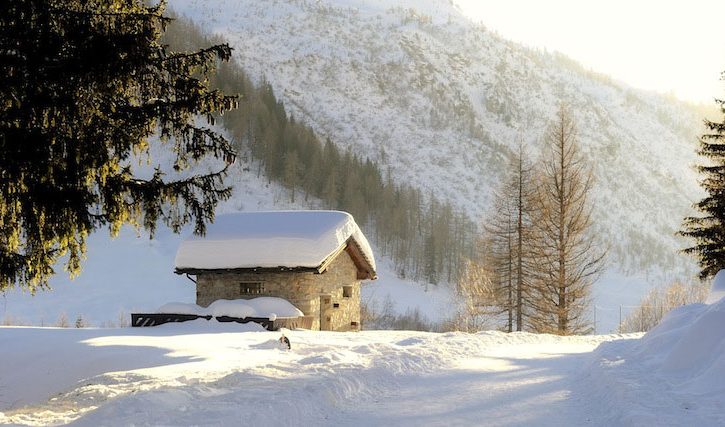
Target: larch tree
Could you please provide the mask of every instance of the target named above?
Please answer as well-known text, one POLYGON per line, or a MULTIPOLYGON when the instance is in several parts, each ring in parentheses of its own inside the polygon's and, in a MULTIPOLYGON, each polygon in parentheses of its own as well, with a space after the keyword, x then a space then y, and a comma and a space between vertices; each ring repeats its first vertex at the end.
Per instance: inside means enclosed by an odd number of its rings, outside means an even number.
POLYGON ((535 206, 534 202, 535 188, 532 181, 533 168, 523 146, 523 142, 519 141, 518 150, 511 162, 509 175, 496 195, 494 203, 494 214, 484 229, 489 236, 492 268, 495 273, 493 280, 499 292, 499 306, 508 316, 507 328, 508 332, 524 330, 527 305, 531 286, 532 253, 530 249, 532 244, 531 222, 535 206))
POLYGON ((516 330, 515 320, 516 316, 516 256, 515 252, 516 244, 516 216, 515 203, 511 193, 511 181, 504 183, 503 191, 497 193, 493 205, 494 214, 487 221, 483 228, 488 242, 486 256, 490 261, 491 269, 491 280, 495 298, 490 307, 496 309, 498 313, 506 316, 506 322, 505 331, 510 332, 516 330))
POLYGON ((533 167, 529 161, 521 140, 520 140, 517 154, 514 159, 513 166, 513 177, 512 182, 516 220, 515 228, 516 246, 515 250, 516 276, 515 288, 516 292, 515 301, 516 323, 517 331, 524 330, 525 307, 529 298, 531 283, 531 270, 533 266, 531 248, 532 233, 531 229, 535 206, 534 201, 535 190, 532 180, 533 167))
POLYGON ((725 268, 725 100, 717 100, 722 118, 718 121, 705 120, 706 132, 700 139, 700 147, 698 153, 706 159, 706 163, 697 167, 698 171, 704 176, 700 184, 708 195, 693 206, 703 215, 684 218, 684 230, 679 234, 694 239, 695 245, 686 249, 685 252, 697 256, 701 270, 699 275, 702 280, 714 276, 718 271, 725 268))
POLYGON ((589 231, 592 222, 589 198, 593 181, 591 165, 585 161, 579 151, 576 126, 567 108, 563 104, 558 111, 556 119, 548 128, 544 137, 545 149, 541 164, 542 169, 538 187, 536 217, 534 221, 536 266, 535 295, 531 300, 532 310, 530 321, 534 331, 564 335, 588 333, 591 329, 591 321, 588 317, 591 284, 601 271, 606 252, 600 249, 589 231))
POLYGON ((164 16, 164 3, 150 7, 142 0, 8 0, 0 17, 0 172, 0 291, 17 285, 32 292, 47 287, 56 263, 66 255, 64 268, 73 276, 79 273, 86 250, 86 237, 95 230, 107 227, 114 236, 125 223, 153 233, 159 222, 178 232, 183 225, 193 221, 195 233, 205 232, 205 223, 213 219, 216 204, 230 195, 230 189, 222 182, 227 168, 222 164, 209 173, 177 175, 185 178, 170 178, 158 167, 146 177, 135 174, 134 161, 150 158, 150 147, 159 143, 175 153, 172 168, 180 172, 210 155, 232 162, 235 154, 229 142, 210 128, 195 123, 199 115, 213 124, 215 112, 223 112, 236 106, 236 98, 209 88, 206 75, 214 69, 218 60, 229 60, 232 50, 225 44, 190 52, 172 52, 159 40, 170 19, 164 16))

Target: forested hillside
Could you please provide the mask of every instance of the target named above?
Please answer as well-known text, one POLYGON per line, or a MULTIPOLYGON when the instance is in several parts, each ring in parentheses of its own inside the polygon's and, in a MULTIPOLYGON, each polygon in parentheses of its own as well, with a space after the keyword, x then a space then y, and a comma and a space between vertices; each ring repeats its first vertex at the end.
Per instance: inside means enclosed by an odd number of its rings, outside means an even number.
MULTIPOLYGON (((214 76, 214 84, 226 93, 242 95, 239 108, 224 115, 222 122, 245 163, 249 163, 258 177, 265 176, 269 182, 273 180, 288 188, 291 203, 301 199, 307 202, 310 197, 323 202, 326 208, 343 210, 351 213, 361 225, 366 226, 377 248, 394 261, 398 275, 432 283, 457 281, 464 258, 471 256, 479 228, 465 213, 433 194, 422 194, 420 190, 408 184, 398 184, 373 161, 350 148, 342 150, 329 138, 321 140, 312 129, 287 112, 282 101, 278 100, 271 85, 265 81, 254 83, 238 62, 222 63, 214 76)), ((167 30, 164 40, 176 49, 191 50, 213 43, 202 31, 187 19, 177 18, 167 30)))
POLYGON ((529 49, 503 39, 463 16, 451 2, 441 0, 384 2, 375 0, 333 1, 325 2, 296 0, 203 2, 196 0, 178 0, 171 7, 208 30, 224 36, 235 47, 234 56, 255 83, 272 87, 290 116, 307 124, 323 139, 330 137, 344 158, 347 149, 363 163, 368 159, 377 163, 384 179, 417 187, 426 208, 432 196, 479 222, 489 214, 493 189, 503 178, 521 138, 534 159, 541 151, 543 131, 561 101, 567 103, 578 126, 583 154, 594 170, 594 233, 601 235, 610 249, 610 268, 630 274, 639 271, 647 273, 677 275, 693 270, 691 261, 677 252, 687 244, 674 235, 700 191, 691 165, 695 162, 695 141, 701 130, 701 112, 687 104, 659 95, 640 91, 585 69, 562 55, 529 49))

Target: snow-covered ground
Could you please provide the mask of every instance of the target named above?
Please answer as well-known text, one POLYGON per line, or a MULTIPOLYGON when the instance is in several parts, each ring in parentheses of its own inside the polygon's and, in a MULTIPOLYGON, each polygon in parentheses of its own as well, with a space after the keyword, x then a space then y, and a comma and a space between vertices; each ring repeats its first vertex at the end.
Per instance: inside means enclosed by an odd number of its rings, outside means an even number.
POLYGON ((74 422, 78 425, 343 425, 450 425, 471 424, 510 425, 584 425, 597 403, 575 393, 588 354, 599 342, 618 338, 613 336, 563 338, 525 334, 482 333, 474 335, 376 331, 356 333, 285 332, 293 344, 290 352, 278 347, 279 332, 241 332, 251 326, 212 324, 201 321, 150 328, 104 329, 0 328, 0 348, 5 348, 0 372, 0 422, 41 425, 74 422))
MULTIPOLYGON (((265 332, 257 325, 225 324, 204 320, 147 328, 79 329, 0 327, 0 424, 45 425, 72 423, 76 425, 385 425, 408 426, 433 425, 472 425, 713 426, 725 425, 725 329, 725 299, 713 299, 711 304, 687 305, 671 312, 658 327, 646 334, 563 337, 522 333, 481 332, 476 334, 373 331, 354 333, 283 331, 292 343, 290 351, 279 344, 280 332, 265 332)), ((714 285, 713 296, 725 291, 725 275, 714 285)))
POLYGON ((5 349, 0 370, 0 424, 45 425, 72 423, 76 425, 470 425, 721 425, 725 418, 721 405, 723 390, 704 396, 687 390, 674 390, 649 370, 649 365, 627 359, 639 336, 560 337, 522 333, 441 334, 391 331, 370 331, 359 333, 286 332, 293 345, 289 352, 278 345, 279 333, 250 331, 254 326, 207 324, 203 321, 136 329, 71 329, 0 327, 0 345, 5 349), (596 352, 590 352, 602 341, 606 345, 596 352))
POLYGON ((694 304, 680 307, 670 312, 659 325, 639 339, 620 340, 603 343, 592 355, 581 382, 591 388, 591 398, 602 402, 595 417, 609 417, 611 425, 664 426, 720 426, 725 425, 725 324, 725 272, 721 271, 715 279, 707 304, 694 304))

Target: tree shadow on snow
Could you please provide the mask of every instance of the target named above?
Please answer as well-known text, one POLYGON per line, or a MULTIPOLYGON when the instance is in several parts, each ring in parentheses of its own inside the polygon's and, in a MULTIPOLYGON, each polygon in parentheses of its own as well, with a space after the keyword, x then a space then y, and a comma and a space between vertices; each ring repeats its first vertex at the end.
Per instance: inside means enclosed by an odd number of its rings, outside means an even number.
POLYGON ((585 399, 574 395, 574 384, 587 356, 586 354, 552 354, 547 358, 485 357, 480 367, 446 368, 434 373, 412 374, 394 374, 373 364, 366 368, 345 368, 329 369, 326 364, 281 377, 250 371, 235 372, 213 382, 180 385, 176 387, 152 390, 126 395, 79 419, 77 424, 90 426, 109 419, 121 425, 141 420, 145 424, 263 425, 380 426, 384 425, 407 426, 495 425, 499 426, 534 425, 538 426, 597 425, 596 420, 589 419, 585 399), (506 370, 485 370, 491 363, 506 366, 506 370))
POLYGON ((348 409, 349 420, 339 420, 342 425, 379 425, 396 425, 403 426, 426 425, 549 426, 574 425, 597 425, 596 420, 590 419, 586 398, 577 394, 578 387, 576 383, 590 353, 576 354, 551 354, 544 358, 482 357, 480 369, 468 363, 468 368, 448 369, 430 375, 416 376, 406 375, 398 378, 399 386, 396 390, 389 390, 369 404, 364 405, 354 404, 348 409), (486 370, 486 365, 494 364, 498 369, 486 370))

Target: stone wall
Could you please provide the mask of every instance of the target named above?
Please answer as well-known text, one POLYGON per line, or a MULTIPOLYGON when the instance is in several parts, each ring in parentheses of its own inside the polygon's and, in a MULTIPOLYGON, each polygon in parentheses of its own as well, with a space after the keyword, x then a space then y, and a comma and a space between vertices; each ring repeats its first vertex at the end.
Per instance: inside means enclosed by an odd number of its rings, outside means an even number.
POLYGON ((312 329, 319 330, 322 322, 324 329, 339 331, 359 330, 360 320, 360 282, 357 278, 357 269, 347 252, 342 251, 323 274, 292 272, 258 273, 251 272, 237 273, 216 273, 198 274, 197 279, 197 304, 204 307, 218 299, 247 299, 263 296, 270 296, 284 298, 297 307, 306 315, 314 317, 312 329), (254 283, 260 283, 263 288, 260 293, 250 294, 243 293, 243 288, 255 287, 254 283), (349 287, 349 297, 343 295, 345 286, 349 287))

